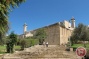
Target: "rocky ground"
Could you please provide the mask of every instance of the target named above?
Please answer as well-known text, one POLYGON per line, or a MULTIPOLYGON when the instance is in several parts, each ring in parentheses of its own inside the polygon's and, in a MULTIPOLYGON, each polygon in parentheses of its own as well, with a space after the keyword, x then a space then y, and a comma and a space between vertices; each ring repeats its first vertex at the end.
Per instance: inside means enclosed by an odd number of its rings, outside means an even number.
POLYGON ((51 45, 48 47, 46 47, 42 45, 37 45, 29 48, 25 48, 25 50, 23 51, 16 51, 15 53, 11 54, 7 54, 3 55, 3 59, 81 59, 81 58, 77 56, 75 52, 65 51, 65 47, 63 46, 51 45))

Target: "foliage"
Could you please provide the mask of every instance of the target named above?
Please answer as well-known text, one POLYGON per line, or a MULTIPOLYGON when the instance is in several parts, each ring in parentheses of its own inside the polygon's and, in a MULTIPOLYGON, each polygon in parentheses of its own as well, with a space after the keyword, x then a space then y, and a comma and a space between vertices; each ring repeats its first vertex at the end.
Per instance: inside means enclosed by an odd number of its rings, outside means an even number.
MULTIPOLYGON (((82 44, 73 44, 74 45, 70 47, 76 48, 85 46, 82 44)), ((87 49, 89 49, 89 43, 87 43, 86 46, 87 49)))
POLYGON ((14 46, 17 42, 17 35, 13 32, 11 32, 10 36, 9 34, 9 39, 7 43, 7 48, 6 46, 7 49, 8 54, 9 53, 13 53, 14 51, 13 50, 14 46))
POLYGON ((17 39, 17 45, 21 45, 20 44, 21 39, 17 39))
POLYGON ((0 45, 5 45, 9 39, 9 37, 8 36, 4 36, 2 39, 1 41, 0 39, 0 45))
POLYGON ((24 39, 22 39, 20 44, 21 46, 21 50, 25 50, 24 49, 26 46, 26 40, 24 39))
POLYGON ((70 42, 69 42, 65 45, 68 47, 70 47, 70 42))
POLYGON ((38 42, 39 44, 38 39, 28 38, 24 38, 26 39, 21 39, 20 43, 21 41, 20 46, 21 44, 21 50, 24 50, 24 48, 27 48, 38 44, 38 42))
POLYGON ((43 44, 43 42, 47 36, 47 35, 44 28, 39 28, 41 29, 38 29, 34 35, 35 38, 38 39, 39 39, 39 44, 43 44))
POLYGON ((10 41, 8 41, 6 48, 7 49, 7 53, 13 53, 14 51, 13 52, 14 44, 10 41))
POLYGON ((29 39, 25 39, 27 43, 27 46, 25 47, 30 47, 35 45, 39 43, 38 39, 28 38, 29 39))
MULTIPOLYGON (((5 36, 5 33, 7 33, 8 29, 9 29, 8 14, 9 14, 9 9, 11 11, 11 8, 14 8, 15 6, 19 6, 21 3, 24 2, 25 0, 0 0, 0 42, 4 41, 2 40, 3 36, 5 36), (11 6, 12 6, 12 7, 11 6)), ((10 48, 10 47, 12 48, 14 44, 16 42, 14 39, 7 42, 8 47, 10 48), (12 44, 12 45, 11 45, 12 44), (9 45, 10 45, 10 46, 9 45), (11 46, 12 46, 12 47, 11 46)), ((11 37, 10 37, 11 38, 11 37)), ((8 48, 7 49, 8 49, 8 48)))
POLYGON ((74 30, 72 35, 71 38, 72 43, 75 43, 79 41, 89 41, 89 30, 87 26, 81 23, 79 24, 78 25, 74 30))
MULTIPOLYGON (((2 46, 1 44, 0 46, 0 54, 6 53, 6 45, 2 46)), ((14 46, 15 51, 16 50, 20 50, 20 46, 14 46)))
POLYGON ((13 44, 16 44, 17 42, 17 36, 14 32, 11 32, 10 36, 9 34, 9 38, 13 44))
POLYGON ((0 0, 0 40, 2 40, 2 37, 5 36, 5 32, 6 34, 9 28, 9 24, 8 19, 9 10, 11 10, 11 5, 13 9, 15 6, 19 6, 21 3, 25 1, 26 0, 0 0))

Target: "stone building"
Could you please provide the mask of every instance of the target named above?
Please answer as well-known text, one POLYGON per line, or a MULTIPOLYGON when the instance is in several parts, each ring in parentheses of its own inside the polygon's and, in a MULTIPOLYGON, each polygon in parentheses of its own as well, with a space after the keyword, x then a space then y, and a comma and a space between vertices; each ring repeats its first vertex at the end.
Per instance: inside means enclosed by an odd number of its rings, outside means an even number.
MULTIPOLYGON (((68 43, 70 37, 72 32, 75 27, 75 20, 73 17, 70 22, 65 20, 63 22, 59 22, 46 26, 41 28, 44 28, 47 34, 47 39, 46 37, 45 42, 47 42, 51 45, 59 45, 68 43)), ((34 35, 37 29, 31 31, 27 31, 27 26, 28 25, 24 24, 24 32, 23 37, 27 37, 31 36, 29 37, 33 36, 33 33, 34 35)), ((39 29, 39 28, 38 27, 38 29, 39 29)))
POLYGON ((27 31, 27 26, 26 22, 23 26, 23 34, 18 36, 20 37, 19 38, 31 37, 34 35, 29 31, 27 31))

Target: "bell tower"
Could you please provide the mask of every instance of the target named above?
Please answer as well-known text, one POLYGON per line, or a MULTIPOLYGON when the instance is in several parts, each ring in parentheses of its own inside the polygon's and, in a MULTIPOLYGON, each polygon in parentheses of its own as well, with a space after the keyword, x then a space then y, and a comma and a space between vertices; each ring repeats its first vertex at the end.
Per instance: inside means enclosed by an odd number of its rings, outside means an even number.
POLYGON ((27 26, 26 22, 23 26, 23 34, 26 34, 27 30, 27 26))
POLYGON ((75 28, 75 21, 74 17, 72 17, 71 22, 71 27, 74 28, 75 28))

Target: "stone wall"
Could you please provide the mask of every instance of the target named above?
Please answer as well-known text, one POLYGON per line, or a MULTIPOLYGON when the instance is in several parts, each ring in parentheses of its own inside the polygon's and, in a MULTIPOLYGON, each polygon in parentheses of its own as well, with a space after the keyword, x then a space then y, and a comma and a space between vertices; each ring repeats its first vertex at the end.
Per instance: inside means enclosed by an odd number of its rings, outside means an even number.
POLYGON ((45 28, 47 35, 47 39, 46 37, 45 42, 47 42, 51 45, 59 45, 60 43, 60 33, 59 24, 57 22, 56 24, 50 25, 46 27, 45 28))
POLYGON ((69 42, 68 37, 69 39, 71 35, 73 30, 71 30, 60 25, 60 23, 55 23, 57 24, 50 25, 46 27, 45 28, 46 32, 48 36, 47 35, 47 39, 45 39, 45 42, 49 42, 50 45, 58 45, 67 44, 69 42))
MULTIPOLYGON (((47 35, 47 39, 46 37, 45 42, 48 42, 50 46, 51 45, 58 45, 67 44, 68 40, 69 36, 70 37, 73 30, 69 29, 64 26, 67 24, 63 25, 65 24, 58 22, 60 23, 56 23, 48 26, 43 27, 45 30, 47 35)), ((32 33, 35 34, 36 32, 36 30, 39 30, 37 29, 35 30, 33 30, 32 33)))
POLYGON ((72 33, 72 30, 62 27, 60 27, 60 45, 63 44, 68 44, 66 43, 70 41, 68 40, 70 37, 72 33))

